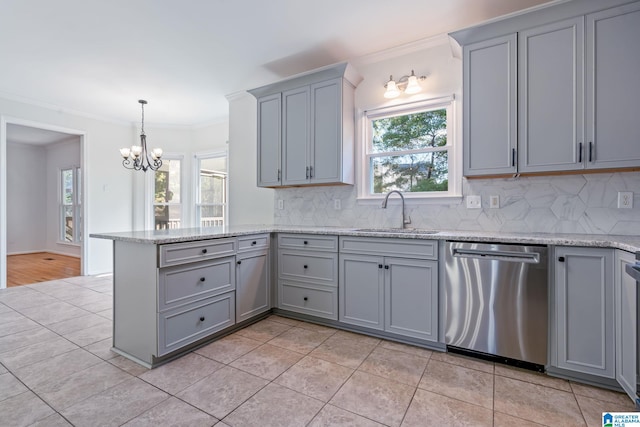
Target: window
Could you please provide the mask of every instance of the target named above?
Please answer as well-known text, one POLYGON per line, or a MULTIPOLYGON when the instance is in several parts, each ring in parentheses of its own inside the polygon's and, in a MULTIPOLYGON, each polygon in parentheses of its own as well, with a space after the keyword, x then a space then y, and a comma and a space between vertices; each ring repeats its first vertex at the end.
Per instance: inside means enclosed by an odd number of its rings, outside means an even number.
POLYGON ((375 198, 393 190, 399 190, 411 197, 434 197, 450 196, 458 194, 454 168, 452 139, 452 98, 420 102, 408 105, 383 108, 365 113, 365 139, 363 173, 361 197, 375 198))
POLYGON ((181 160, 163 157, 163 164, 155 173, 153 181, 153 204, 154 226, 155 230, 180 228, 181 224, 182 211, 181 196, 181 160))
POLYGON ((60 200, 60 212, 59 237, 61 242, 70 243, 80 243, 82 238, 81 231, 81 202, 80 168, 76 166, 73 167, 65 168, 60 170, 60 181, 61 185, 60 200))
POLYGON ((226 225, 227 189, 227 157, 226 153, 218 153, 207 155, 197 155, 196 157, 198 176, 197 174, 196 215, 196 223, 202 227, 221 226, 226 225))

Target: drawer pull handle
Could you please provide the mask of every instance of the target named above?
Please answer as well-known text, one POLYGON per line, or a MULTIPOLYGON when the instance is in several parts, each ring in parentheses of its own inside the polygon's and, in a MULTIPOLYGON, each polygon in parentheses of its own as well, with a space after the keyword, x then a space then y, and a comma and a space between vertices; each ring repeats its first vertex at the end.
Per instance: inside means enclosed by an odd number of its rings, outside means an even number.
POLYGON ((201 277, 200 280, 200 282, 204 282, 205 281, 205 277, 201 277))
POLYGON ((202 249, 202 254, 206 254, 207 253, 207 249, 205 248, 206 249, 202 249))
POLYGON ((308 265, 303 265, 303 268, 306 269, 308 268, 308 265))
POLYGON ((250 244, 252 245, 256 245, 257 243, 257 241, 254 241, 250 244))
POLYGON ((303 297, 304 302, 305 301, 308 301, 308 297, 303 297))
POLYGON ((306 241, 304 241, 303 244, 306 245, 309 243, 306 241))
POLYGON ((206 317, 202 316, 199 318, 200 322, 202 322, 206 319, 204 318, 206 317))

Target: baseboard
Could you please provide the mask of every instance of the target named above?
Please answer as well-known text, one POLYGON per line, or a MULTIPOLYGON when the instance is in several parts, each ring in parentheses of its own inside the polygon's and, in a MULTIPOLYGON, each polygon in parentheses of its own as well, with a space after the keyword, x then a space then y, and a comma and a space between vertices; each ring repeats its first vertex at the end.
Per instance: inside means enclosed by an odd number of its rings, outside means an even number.
POLYGON ((18 252, 9 252, 8 251, 7 256, 16 255, 26 255, 40 253, 49 253, 57 255, 72 257, 80 259, 81 257, 80 255, 64 253, 59 251, 43 249, 43 250, 20 251, 18 252))

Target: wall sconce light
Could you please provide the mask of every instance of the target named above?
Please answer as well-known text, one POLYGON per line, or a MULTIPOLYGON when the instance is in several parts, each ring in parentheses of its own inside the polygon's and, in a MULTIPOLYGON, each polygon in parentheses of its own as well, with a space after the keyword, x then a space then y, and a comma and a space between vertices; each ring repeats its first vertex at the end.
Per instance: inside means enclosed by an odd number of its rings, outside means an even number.
POLYGON ((421 76, 419 77, 415 75, 414 70, 412 70, 411 75, 402 77, 396 82, 391 75, 389 81, 383 86, 387 89, 384 94, 385 98, 397 98, 403 90, 407 94, 412 94, 419 93, 422 89, 418 81, 426 80, 426 76, 421 76))

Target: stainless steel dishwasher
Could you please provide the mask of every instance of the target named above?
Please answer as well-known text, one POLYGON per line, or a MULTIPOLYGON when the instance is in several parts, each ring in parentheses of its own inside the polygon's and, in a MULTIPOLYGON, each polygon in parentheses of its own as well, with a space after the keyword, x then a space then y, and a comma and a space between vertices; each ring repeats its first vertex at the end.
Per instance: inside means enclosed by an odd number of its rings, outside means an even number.
POLYGON ((498 356, 506 361, 522 361, 536 364, 532 368, 542 370, 547 361, 548 321, 548 270, 547 247, 463 242, 447 242, 445 246, 446 253, 445 258, 446 267, 444 294, 445 343, 449 346, 482 354, 498 356))

